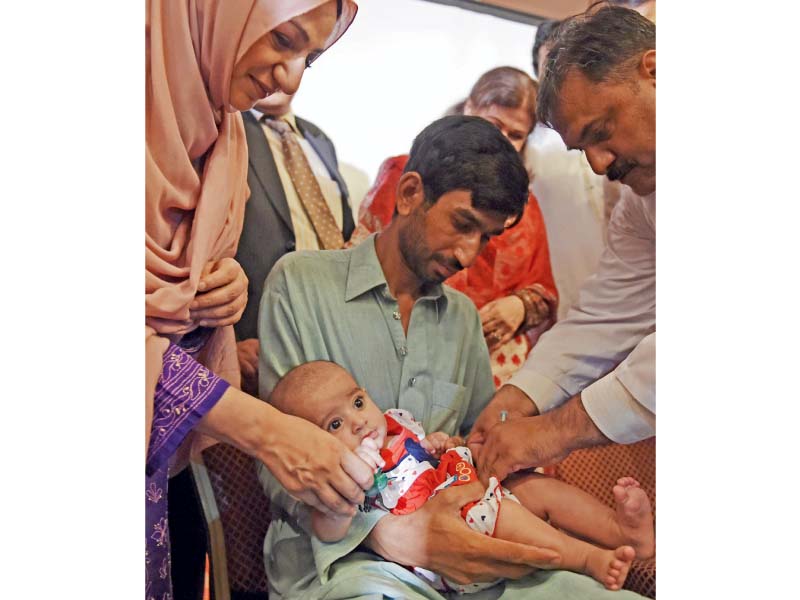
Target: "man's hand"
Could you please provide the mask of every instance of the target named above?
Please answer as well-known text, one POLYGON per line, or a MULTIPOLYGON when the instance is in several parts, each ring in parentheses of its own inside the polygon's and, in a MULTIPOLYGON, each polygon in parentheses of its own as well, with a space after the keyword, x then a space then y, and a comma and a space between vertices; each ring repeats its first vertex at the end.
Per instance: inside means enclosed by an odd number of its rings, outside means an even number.
POLYGON ((495 425, 486 434, 477 461, 478 472, 482 478, 496 477, 502 482, 509 474, 523 469, 550 465, 561 461, 576 449, 611 443, 593 423, 584 409, 579 394, 558 408, 539 416, 516 418, 495 425))
POLYGON ((490 352, 511 340, 525 319, 525 306, 522 300, 516 295, 510 295, 489 302, 482 307, 479 312, 483 328, 483 332, 490 352))
POLYGON ((240 367, 241 377, 241 390, 254 396, 258 397, 258 381, 259 343, 257 338, 250 338, 237 342, 237 354, 240 367))
POLYGON ((414 513, 402 516, 388 515, 380 520, 365 541, 366 545, 386 559, 406 566, 417 566, 434 571, 453 581, 464 584, 479 581, 491 581, 499 577, 518 578, 528 574, 536 567, 551 567, 561 560, 555 551, 492 538, 471 530, 460 515, 460 510, 463 505, 482 497, 484 488, 479 482, 443 489, 414 513))
POLYGON ((467 444, 472 453, 474 459, 478 459, 482 450, 488 431, 501 421, 501 413, 505 411, 507 420, 539 414, 538 409, 528 396, 517 387, 510 385, 502 386, 477 418, 467 438, 467 444))
POLYGON ((190 306, 190 315, 193 321, 202 326, 211 327, 219 327, 236 323, 241 317, 247 302, 247 290, 248 280, 242 268, 234 258, 224 258, 215 262, 209 262, 201 275, 197 293, 194 300, 190 306))

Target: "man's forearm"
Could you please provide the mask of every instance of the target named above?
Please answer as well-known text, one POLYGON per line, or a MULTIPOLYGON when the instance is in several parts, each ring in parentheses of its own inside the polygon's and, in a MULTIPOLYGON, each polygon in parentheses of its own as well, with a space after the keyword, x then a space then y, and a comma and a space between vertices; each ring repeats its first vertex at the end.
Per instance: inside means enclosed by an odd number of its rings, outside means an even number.
POLYGON ((418 540, 420 536, 409 536, 407 528, 404 533, 397 530, 398 520, 404 518, 387 513, 375 526, 362 543, 368 548, 385 559, 406 566, 413 566, 420 563, 412 558, 414 547, 414 537, 418 540))
POLYGON ((550 421, 553 428, 557 431, 566 433, 570 437, 564 441, 567 448, 571 451, 584 448, 608 444, 612 442, 601 431, 592 420, 586 411, 581 400, 580 394, 574 396, 561 406, 545 414, 550 421))
POLYGON ((494 398, 501 398, 508 407, 517 412, 522 416, 535 416, 541 414, 534 398, 532 398, 521 388, 512 384, 508 384, 501 387, 494 398))

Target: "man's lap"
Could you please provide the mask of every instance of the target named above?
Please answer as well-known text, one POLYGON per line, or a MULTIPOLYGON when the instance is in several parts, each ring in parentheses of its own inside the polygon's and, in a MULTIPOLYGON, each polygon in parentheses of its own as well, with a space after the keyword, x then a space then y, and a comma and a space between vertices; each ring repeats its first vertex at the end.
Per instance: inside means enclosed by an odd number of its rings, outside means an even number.
POLYGON ((460 596, 455 593, 444 597, 407 569, 394 563, 383 561, 368 553, 357 552, 332 566, 329 580, 317 590, 314 596, 320 600, 381 600, 385 598, 416 600, 441 600, 459 597, 470 600, 639 600, 643 597, 627 590, 611 591, 606 589, 592 578, 567 571, 540 571, 515 581, 508 581, 478 593, 460 596))

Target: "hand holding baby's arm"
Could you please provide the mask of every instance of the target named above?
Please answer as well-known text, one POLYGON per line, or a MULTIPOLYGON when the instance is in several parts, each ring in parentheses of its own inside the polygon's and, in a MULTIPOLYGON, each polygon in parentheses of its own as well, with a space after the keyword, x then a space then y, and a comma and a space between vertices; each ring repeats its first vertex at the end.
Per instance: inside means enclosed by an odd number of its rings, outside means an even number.
MULTIPOLYGON (((315 536, 323 542, 335 542, 344 538, 352 522, 352 516, 343 516, 335 514, 325 514, 315 509, 312 512, 311 524, 315 536)), ((376 473, 386 463, 381 457, 377 443, 371 438, 365 438, 353 452, 360 458, 376 473)))
POLYGON ((359 447, 354 450, 355 454, 361 458, 365 462, 373 469, 373 473, 377 471, 384 466, 385 462, 380 455, 380 450, 374 439, 368 437, 363 439, 359 447))

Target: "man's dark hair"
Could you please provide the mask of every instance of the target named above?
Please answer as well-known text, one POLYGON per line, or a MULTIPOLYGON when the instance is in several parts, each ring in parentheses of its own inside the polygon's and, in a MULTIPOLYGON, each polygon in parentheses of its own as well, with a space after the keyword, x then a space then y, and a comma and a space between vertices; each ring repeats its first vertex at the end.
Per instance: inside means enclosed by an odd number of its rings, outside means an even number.
POLYGON ((655 25, 635 10, 603 3, 599 7, 593 6, 584 13, 565 20, 558 26, 547 59, 539 91, 537 111, 538 120, 551 127, 557 111, 561 87, 570 71, 576 69, 593 83, 627 81, 644 52, 655 48, 656 36, 655 25))
POLYGON ((496 211, 519 218, 524 210, 528 197, 528 176, 520 155, 495 125, 479 117, 452 115, 437 119, 420 132, 414 140, 404 172, 417 172, 422 179, 426 205, 432 205, 445 193, 455 190, 466 190, 471 192, 472 205, 475 209, 496 211))
POLYGON ((549 20, 541 23, 537 28, 532 53, 532 66, 534 75, 539 77, 541 72, 539 62, 539 53, 542 46, 548 45, 553 38, 560 21, 556 20, 549 20))

